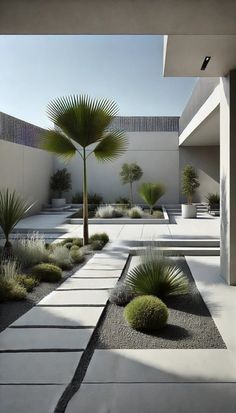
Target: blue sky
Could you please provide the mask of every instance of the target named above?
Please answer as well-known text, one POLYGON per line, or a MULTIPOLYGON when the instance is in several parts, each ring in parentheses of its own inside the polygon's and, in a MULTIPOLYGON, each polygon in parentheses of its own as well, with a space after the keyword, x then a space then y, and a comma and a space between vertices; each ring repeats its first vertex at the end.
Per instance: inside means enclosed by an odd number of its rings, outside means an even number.
POLYGON ((163 56, 163 36, 0 36, 0 54, 1 58, 0 71, 0 111, 5 112, 40 126, 50 126, 45 113, 47 103, 52 99, 59 96, 77 93, 85 93, 95 97, 107 97, 115 100, 120 108, 120 115, 148 115, 153 116, 180 115, 187 101, 196 82, 196 78, 163 78, 162 74, 163 56))

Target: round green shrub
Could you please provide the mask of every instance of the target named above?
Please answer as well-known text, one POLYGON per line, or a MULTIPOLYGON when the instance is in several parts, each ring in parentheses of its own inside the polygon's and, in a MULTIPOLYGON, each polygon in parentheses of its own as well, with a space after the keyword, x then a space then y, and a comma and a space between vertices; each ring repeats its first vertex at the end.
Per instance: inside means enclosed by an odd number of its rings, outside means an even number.
POLYGON ((91 247, 93 251, 98 251, 103 249, 104 245, 103 241, 99 240, 96 240, 91 243, 91 247))
POLYGON ((105 244, 109 241, 109 236, 105 233, 97 233, 95 234, 90 237, 90 240, 91 242, 95 241, 99 241, 98 240, 103 242, 105 246, 105 244))
POLYGON ((80 249, 80 247, 76 245, 72 245, 72 247, 70 249, 71 253, 73 251, 79 251, 80 249))
POLYGON ((31 269, 31 274, 36 277, 41 281, 51 282, 52 283, 60 281, 62 277, 62 269, 57 266, 53 264, 42 263, 44 264, 39 264, 35 266, 31 269))
POLYGON ((22 274, 18 274, 15 276, 15 280, 22 286, 28 291, 26 292, 30 292, 39 284, 39 280, 35 277, 30 276, 22 274))
POLYGON ((71 250, 71 251, 70 255, 73 262, 73 263, 78 264, 83 263, 85 261, 85 257, 84 256, 79 250, 79 249, 77 250, 71 250))
POLYGON ((27 292, 25 288, 17 282, 14 278, 8 279, 2 276, 0 276, 0 302, 8 301, 15 301, 22 300, 26 298, 27 292))
POLYGON ((130 326, 136 330, 145 331, 150 331, 157 330, 165 326, 167 322, 168 318, 168 309, 166 305, 158 298, 154 296, 140 296, 133 299, 126 307, 124 311, 125 320, 126 319, 130 326))
POLYGON ((110 293, 109 300, 112 304, 115 304, 119 306, 124 306, 128 304, 135 296, 135 295, 131 287, 124 282, 117 282, 116 286, 112 289, 110 293))
POLYGON ((82 247, 83 245, 83 239, 81 238, 74 238, 73 241, 73 246, 75 246, 82 247))

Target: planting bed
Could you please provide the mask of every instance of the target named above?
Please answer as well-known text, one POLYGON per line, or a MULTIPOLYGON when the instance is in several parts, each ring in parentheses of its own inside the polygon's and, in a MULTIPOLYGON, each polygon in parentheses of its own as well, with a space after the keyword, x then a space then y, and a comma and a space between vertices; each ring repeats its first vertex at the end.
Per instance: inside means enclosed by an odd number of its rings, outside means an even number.
POLYGON ((128 348, 132 349, 144 348, 151 349, 166 348, 181 349, 185 348, 192 349, 225 348, 223 340, 197 288, 185 259, 179 256, 176 260, 178 265, 183 269, 189 280, 190 286, 189 294, 176 297, 168 298, 164 300, 169 309, 169 315, 168 324, 162 329, 154 333, 144 333, 133 330, 127 323, 123 316, 124 308, 108 303, 103 315, 102 319, 95 333, 94 344, 95 348, 104 349, 120 349, 128 348))
MULTIPOLYGON (((95 210, 89 210, 89 222, 95 224, 138 224, 136 223, 143 224, 145 223, 150 224, 154 223, 157 224, 164 224, 169 223, 169 217, 166 210, 164 206, 156 208, 154 215, 150 215, 149 210, 144 208, 144 214, 142 218, 131 218, 127 216, 106 218, 101 218, 95 217, 95 210)), ((82 224, 83 220, 82 209, 80 209, 71 215, 67 218, 67 222, 71 224, 82 224)))

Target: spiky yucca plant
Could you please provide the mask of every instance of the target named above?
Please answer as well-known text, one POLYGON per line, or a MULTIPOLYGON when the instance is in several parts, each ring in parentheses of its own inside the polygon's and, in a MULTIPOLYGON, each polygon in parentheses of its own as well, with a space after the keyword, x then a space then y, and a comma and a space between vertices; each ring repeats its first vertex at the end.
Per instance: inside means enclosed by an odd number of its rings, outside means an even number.
POLYGON ((4 258, 8 258, 12 256, 13 251, 11 242, 9 240, 10 235, 12 231, 19 221, 24 218, 28 211, 32 208, 33 204, 26 201, 19 195, 15 191, 11 191, 8 189, 2 189, 0 192, 0 226, 4 234, 5 238, 5 244, 3 250, 3 254, 4 258))
POLYGON ((56 129, 48 130, 42 139, 42 148, 56 154, 66 160, 71 158, 78 154, 83 163, 83 231, 84 245, 88 244, 89 239, 88 232, 88 200, 87 177, 87 160, 93 153, 97 160, 103 162, 112 161, 121 156, 126 149, 128 143, 123 131, 115 129, 111 129, 110 124, 119 111, 115 103, 106 99, 101 99, 97 100, 83 95, 73 95, 71 96, 58 98, 50 102, 47 109, 48 118, 54 123, 56 129))
POLYGON ((159 199, 163 196, 165 192, 165 186, 159 183, 143 183, 139 188, 138 192, 140 197, 149 205, 151 216, 153 213, 153 208, 159 199))
POLYGON ((169 259, 162 254, 159 250, 156 250, 151 247, 148 247, 141 256, 141 263, 132 269, 128 274, 125 282, 134 289, 135 293, 143 295, 153 295, 161 298, 167 296, 171 296, 185 294, 188 292, 188 280, 182 270, 169 259))

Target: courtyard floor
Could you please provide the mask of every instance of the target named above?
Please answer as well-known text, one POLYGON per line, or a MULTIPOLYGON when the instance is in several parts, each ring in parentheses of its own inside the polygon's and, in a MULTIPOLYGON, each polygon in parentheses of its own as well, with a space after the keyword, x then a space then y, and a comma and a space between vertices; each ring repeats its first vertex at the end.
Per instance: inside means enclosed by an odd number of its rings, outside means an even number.
MULTIPOLYGON (((235 393, 236 387, 236 334, 233 325, 236 313, 235 287, 228 287, 220 276, 219 239, 219 219, 203 214, 196 220, 182 220, 180 216, 172 217, 173 224, 147 225, 90 225, 90 233, 106 231, 112 241, 102 252, 97 254, 60 286, 56 291, 52 292, 0 334, 0 396, 2 413, 79 413, 118 413, 122 412, 149 413, 197 413, 201 412, 232 413, 236 411, 235 393), (87 347, 107 301, 108 291, 120 277, 129 255, 129 243, 146 240, 169 241, 175 245, 192 245, 195 250, 204 244, 204 257, 199 249, 196 257, 193 251, 185 257, 198 288, 226 345, 227 349, 129 349, 95 350, 83 380, 79 385, 73 381, 79 362, 85 360, 87 347)), ((60 227, 60 233, 55 236, 82 236, 82 226, 64 225, 58 217, 54 228, 42 214, 23 221, 21 229, 47 229, 52 236, 54 229, 60 227)))

